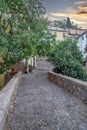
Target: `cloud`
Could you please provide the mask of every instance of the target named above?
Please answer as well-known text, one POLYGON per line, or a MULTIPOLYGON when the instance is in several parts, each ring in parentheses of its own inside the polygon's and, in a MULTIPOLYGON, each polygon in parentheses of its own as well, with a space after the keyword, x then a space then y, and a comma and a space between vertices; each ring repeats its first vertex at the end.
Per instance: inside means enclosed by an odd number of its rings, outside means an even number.
POLYGON ((79 11, 83 11, 86 12, 87 10, 87 5, 83 5, 85 6, 79 6, 78 9, 79 11))
POLYGON ((63 1, 67 1, 69 0, 65 0, 63 1))
MULTIPOLYGON (((63 18, 66 17, 64 18, 69 17, 74 20, 75 18, 75 20, 79 20, 80 22, 80 19, 85 20, 87 20, 87 12, 81 12, 77 13, 52 13, 50 14, 52 18, 53 15, 54 18, 58 18, 59 17, 63 18)), ((83 22, 84 22, 84 21, 83 20, 83 22)))
POLYGON ((56 17, 50 14, 46 14, 45 17, 46 18, 49 20, 54 21, 54 20, 58 20, 58 18, 54 18, 56 17))
POLYGON ((70 7, 67 9, 67 12, 76 13, 76 14, 80 12, 84 12, 82 13, 87 12, 87 5, 82 5, 84 6, 80 6, 70 7))
MULTIPOLYGON (((61 20, 65 18, 70 17, 71 21, 72 21, 80 26, 85 27, 87 28, 87 6, 86 2, 87 4, 87 0, 81 0, 83 1, 79 0, 80 1, 76 2, 75 3, 76 6, 67 8, 66 12, 62 13, 63 12, 59 12, 53 13, 55 12, 51 13, 50 14, 51 17, 49 17, 56 20, 58 20, 56 19, 61 20), (83 5, 84 3, 85 5, 83 5)), ((68 1, 66 0, 65 0, 63 1, 68 1)))
POLYGON ((87 11, 81 11, 76 14, 87 15, 87 11))
POLYGON ((65 13, 60 13, 62 12, 58 13, 53 13, 49 14, 51 15, 51 19, 52 18, 55 20, 60 20, 65 18, 70 17, 71 21, 75 22, 73 23, 80 25, 78 26, 83 26, 83 28, 87 27, 87 11, 80 11, 76 12, 76 10, 71 12, 65 13))
POLYGON ((78 5, 81 4, 86 4, 87 2, 87 0, 85 0, 76 2, 74 3, 78 5))
POLYGON ((70 11, 73 16, 77 16, 78 18, 78 16, 82 17, 86 17, 87 15, 87 5, 82 5, 84 6, 77 6, 69 8, 68 8, 67 12, 69 13, 70 11))
POLYGON ((66 13, 51 13, 52 17, 53 16, 59 17, 57 16, 63 17, 67 17, 69 15, 66 13))

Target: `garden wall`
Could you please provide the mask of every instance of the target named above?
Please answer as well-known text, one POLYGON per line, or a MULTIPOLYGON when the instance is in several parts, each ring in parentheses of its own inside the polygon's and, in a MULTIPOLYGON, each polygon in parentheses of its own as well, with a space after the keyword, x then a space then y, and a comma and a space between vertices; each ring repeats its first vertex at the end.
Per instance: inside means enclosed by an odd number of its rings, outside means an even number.
POLYGON ((52 72, 51 70, 49 73, 48 71, 48 79, 54 83, 58 85, 58 86, 63 88, 70 93, 71 93, 77 97, 85 103, 87 104, 87 83, 80 80, 77 80, 77 79, 66 76, 52 72))
POLYGON ((4 130, 6 120, 10 105, 11 105, 11 102, 15 100, 15 98, 17 90, 18 85, 21 78, 21 74, 23 73, 19 72, 7 83, 7 84, 0 92, 0 130, 4 130))

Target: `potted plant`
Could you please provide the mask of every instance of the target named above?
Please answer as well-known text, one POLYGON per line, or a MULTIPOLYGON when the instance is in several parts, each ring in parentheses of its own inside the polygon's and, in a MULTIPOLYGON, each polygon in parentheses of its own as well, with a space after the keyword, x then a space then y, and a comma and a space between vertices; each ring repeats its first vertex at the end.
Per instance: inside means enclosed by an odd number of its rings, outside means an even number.
POLYGON ((27 66, 25 66, 25 74, 27 74, 27 66))
POLYGON ((16 67, 13 65, 11 69, 11 74, 13 75, 17 73, 16 67))
POLYGON ((32 65, 29 65, 29 72, 32 72, 32 65))

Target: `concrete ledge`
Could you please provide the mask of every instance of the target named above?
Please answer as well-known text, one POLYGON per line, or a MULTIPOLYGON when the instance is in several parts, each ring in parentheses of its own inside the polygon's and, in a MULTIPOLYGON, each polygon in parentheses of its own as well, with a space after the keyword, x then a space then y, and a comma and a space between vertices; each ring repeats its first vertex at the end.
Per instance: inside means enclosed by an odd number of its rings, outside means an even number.
POLYGON ((18 72, 7 84, 0 92, 0 130, 3 130, 4 128, 6 119, 8 112, 11 102, 13 99, 11 98, 14 98, 15 93, 18 86, 19 82, 21 78, 22 72, 18 72))
POLYGON ((58 86, 63 88, 70 93, 71 93, 77 97, 85 103, 87 104, 87 82, 81 81, 82 80, 77 80, 77 79, 66 76, 52 72, 51 70, 49 73, 48 71, 48 79, 54 83, 58 85, 58 86))

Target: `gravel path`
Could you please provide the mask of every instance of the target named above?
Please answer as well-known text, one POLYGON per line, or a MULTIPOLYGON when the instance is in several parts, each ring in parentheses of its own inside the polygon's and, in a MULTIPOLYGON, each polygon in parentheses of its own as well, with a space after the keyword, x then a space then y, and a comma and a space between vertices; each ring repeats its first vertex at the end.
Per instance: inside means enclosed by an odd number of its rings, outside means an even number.
POLYGON ((45 71, 34 70, 31 74, 23 75, 18 91, 18 93, 16 99, 16 103, 11 114, 9 117, 11 121, 10 123, 7 123, 6 130, 87 130, 87 106, 84 104, 78 99, 72 95, 68 93, 61 88, 47 80, 47 72, 45 71))

